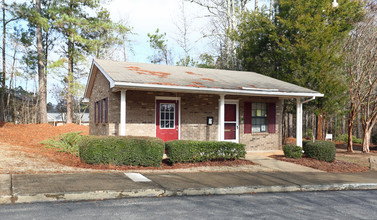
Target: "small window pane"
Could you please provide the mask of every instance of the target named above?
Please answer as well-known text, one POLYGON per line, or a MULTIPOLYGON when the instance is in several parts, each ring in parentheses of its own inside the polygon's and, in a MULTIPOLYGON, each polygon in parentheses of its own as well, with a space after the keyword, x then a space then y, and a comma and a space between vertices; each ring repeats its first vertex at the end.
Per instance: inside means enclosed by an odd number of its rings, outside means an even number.
POLYGON ((166 104, 160 104, 160 128, 168 129, 172 129, 175 128, 175 104, 168 104, 164 103, 166 104))
POLYGON ((265 103, 252 103, 252 132, 255 133, 266 132, 267 130, 267 104, 265 103))

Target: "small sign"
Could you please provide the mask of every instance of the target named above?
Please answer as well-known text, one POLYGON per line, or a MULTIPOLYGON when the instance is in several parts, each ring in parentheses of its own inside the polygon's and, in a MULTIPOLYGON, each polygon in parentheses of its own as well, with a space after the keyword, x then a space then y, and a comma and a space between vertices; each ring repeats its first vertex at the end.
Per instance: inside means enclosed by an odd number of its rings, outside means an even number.
POLYGON ((213 117, 207 117, 207 125, 212 125, 213 123, 213 117))

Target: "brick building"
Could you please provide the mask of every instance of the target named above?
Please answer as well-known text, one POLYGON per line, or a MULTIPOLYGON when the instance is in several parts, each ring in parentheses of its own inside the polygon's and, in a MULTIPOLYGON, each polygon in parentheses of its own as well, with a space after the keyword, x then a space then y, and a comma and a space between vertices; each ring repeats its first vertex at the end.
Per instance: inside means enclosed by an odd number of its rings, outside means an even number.
POLYGON ((92 65, 85 92, 86 101, 90 103, 90 135, 115 135, 146 136, 159 137, 165 141, 174 139, 191 140, 232 141, 245 144, 248 151, 281 149, 282 137, 282 100, 295 98, 297 102, 298 121, 297 125, 298 145, 301 138, 302 104, 315 98, 324 96, 317 92, 252 72, 247 72, 159 65, 101 60, 93 60, 92 65))

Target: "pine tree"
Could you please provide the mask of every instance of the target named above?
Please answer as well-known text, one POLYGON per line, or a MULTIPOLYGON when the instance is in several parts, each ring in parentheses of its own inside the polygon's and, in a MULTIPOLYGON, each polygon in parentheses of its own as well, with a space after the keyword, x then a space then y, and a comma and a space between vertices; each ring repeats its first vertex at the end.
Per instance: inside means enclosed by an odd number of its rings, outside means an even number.
MULTIPOLYGON (((349 0, 342 1, 338 8, 333 8, 329 0, 277 0, 275 6, 274 16, 271 20, 269 12, 248 12, 244 14, 235 37, 240 45, 238 54, 244 69, 261 73, 324 93, 325 97, 312 102, 316 108, 315 112, 320 122, 322 117, 326 117, 337 109, 344 99, 346 92, 346 81, 342 72, 342 58, 341 53, 342 43, 354 26, 363 16, 361 2, 349 0)), ((318 126, 318 134, 322 134, 321 126, 318 126)))
POLYGON ((95 54, 100 57, 101 52, 102 49, 111 46, 103 44, 102 37, 111 36, 107 32, 115 31, 115 26, 109 18, 108 10, 101 8, 100 1, 96 0, 56 0, 55 4, 52 9, 55 30, 59 32, 61 36, 62 42, 65 45, 63 49, 62 59, 58 62, 67 64, 67 74, 64 79, 66 85, 67 123, 73 123, 73 87, 76 81, 77 71, 75 75, 75 69, 79 63, 85 59, 85 55, 91 54, 95 54))

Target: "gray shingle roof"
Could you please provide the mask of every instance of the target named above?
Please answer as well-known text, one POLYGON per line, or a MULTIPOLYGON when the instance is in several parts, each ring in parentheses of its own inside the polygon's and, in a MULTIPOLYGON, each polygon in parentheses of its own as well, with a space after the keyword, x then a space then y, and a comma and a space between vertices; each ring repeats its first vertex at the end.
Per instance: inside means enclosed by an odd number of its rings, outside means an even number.
POLYGON ((106 60, 96 60, 92 63, 111 79, 115 87, 126 87, 135 84, 141 85, 146 87, 151 86, 162 87, 168 90, 173 90, 179 88, 185 89, 210 90, 220 90, 245 92, 249 91, 254 93, 259 91, 264 93, 269 92, 288 93, 293 96, 313 96, 321 96, 323 95, 315 91, 292 84, 256 73, 252 72, 211 69, 176 66, 159 65, 153 64, 126 62, 122 62, 106 60))

